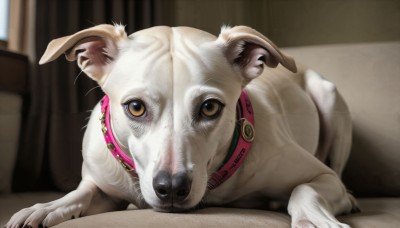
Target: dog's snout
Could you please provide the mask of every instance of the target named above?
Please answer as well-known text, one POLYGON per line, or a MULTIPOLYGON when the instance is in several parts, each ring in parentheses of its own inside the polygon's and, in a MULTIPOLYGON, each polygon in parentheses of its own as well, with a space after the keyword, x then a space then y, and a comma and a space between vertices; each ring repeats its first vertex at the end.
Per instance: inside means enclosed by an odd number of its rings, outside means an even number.
POLYGON ((186 172, 182 172, 172 175, 166 171, 160 171, 153 179, 153 187, 156 194, 158 198, 165 202, 177 203, 183 201, 189 195, 191 188, 191 179, 186 172))

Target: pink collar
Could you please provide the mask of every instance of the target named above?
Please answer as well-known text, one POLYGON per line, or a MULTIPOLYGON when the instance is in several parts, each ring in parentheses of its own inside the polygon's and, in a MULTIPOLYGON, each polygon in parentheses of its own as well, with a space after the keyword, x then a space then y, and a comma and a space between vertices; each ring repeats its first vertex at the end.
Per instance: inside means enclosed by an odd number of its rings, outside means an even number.
MULTIPOLYGON (((217 187, 227 180, 229 177, 233 175, 243 162, 249 150, 250 150, 255 133, 254 128, 254 117, 251 103, 246 91, 243 90, 237 105, 237 112, 238 124, 235 130, 230 148, 224 161, 220 168, 214 173, 212 175, 208 183, 209 191, 217 187)), ((102 130, 106 144, 109 150, 116 159, 125 170, 132 175, 137 176, 133 159, 123 152, 123 151, 117 142, 112 132, 110 121, 110 115, 109 100, 108 96, 104 96, 101 102, 101 110, 102 114, 100 119, 102 126, 102 130)))
POLYGON ((135 176, 137 176, 136 172, 135 171, 135 166, 134 162, 131 157, 130 157, 125 153, 123 151, 117 142, 112 131, 110 120, 109 98, 106 94, 101 101, 101 111, 102 113, 100 119, 102 126, 102 130, 107 147, 112 154, 117 160, 124 169, 129 173, 135 176))

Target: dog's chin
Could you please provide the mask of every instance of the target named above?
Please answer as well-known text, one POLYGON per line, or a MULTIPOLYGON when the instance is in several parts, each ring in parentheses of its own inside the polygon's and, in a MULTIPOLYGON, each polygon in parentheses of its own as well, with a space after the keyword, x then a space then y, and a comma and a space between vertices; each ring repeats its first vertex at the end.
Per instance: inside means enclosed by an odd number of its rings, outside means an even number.
POLYGON ((188 212, 192 210, 192 208, 186 208, 174 205, 160 205, 156 207, 153 207, 154 210, 158 212, 169 213, 183 213, 188 212))
POLYGON ((192 211, 198 208, 199 208, 198 204, 194 206, 191 206, 184 203, 175 204, 173 203, 160 203, 162 204, 152 205, 152 207, 155 211, 167 213, 183 213, 192 211))
POLYGON ((193 210, 193 207, 186 207, 178 205, 170 204, 164 204, 166 205, 161 205, 153 206, 153 209, 158 212, 169 213, 183 213, 188 212, 193 210))

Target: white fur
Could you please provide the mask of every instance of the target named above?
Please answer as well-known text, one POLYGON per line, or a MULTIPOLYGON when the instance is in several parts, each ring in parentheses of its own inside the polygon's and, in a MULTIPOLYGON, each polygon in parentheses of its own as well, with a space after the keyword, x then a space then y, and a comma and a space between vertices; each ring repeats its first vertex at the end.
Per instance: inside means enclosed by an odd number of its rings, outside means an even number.
MULTIPOLYGON (((16 227, 24 224, 36 227, 40 224, 51 226, 75 217, 125 208, 129 202, 141 208, 151 207, 157 210, 181 210, 194 208, 200 203, 208 205, 227 205, 253 208, 261 196, 288 204, 288 211, 292 218, 292 227, 348 227, 335 219, 335 215, 349 212, 355 205, 354 199, 347 192, 336 173, 313 156, 318 153, 330 156, 336 172, 340 175, 349 154, 351 126, 347 107, 332 84, 314 72, 301 69, 294 74, 279 66, 274 69, 261 70, 259 57, 254 57, 252 53, 258 54, 266 52, 258 50, 241 55, 245 42, 253 42, 269 52, 265 54, 272 66, 276 61, 294 71, 291 59, 274 49, 274 45, 247 27, 224 27, 220 39, 202 31, 189 28, 156 27, 138 32, 128 37, 120 32, 122 26, 117 26, 116 31, 95 40, 104 43, 106 55, 113 54, 112 62, 105 62, 107 70, 100 71, 92 66, 90 70, 103 73, 93 77, 110 97, 111 121, 115 136, 123 149, 134 159, 139 179, 126 173, 107 149, 100 128, 100 105, 96 106, 92 113, 84 138, 83 155, 82 181, 78 188, 61 199, 21 210, 11 218, 6 227, 16 227), (210 176, 221 164, 229 147, 236 122, 236 103, 243 87, 249 92, 255 114, 256 137, 251 150, 241 168, 227 181, 212 191, 207 191, 207 183, 210 176), (161 169, 172 173, 189 172, 192 180, 190 194, 181 202, 176 202, 172 205, 159 199, 153 188, 153 179, 161 169), (198 120, 192 115, 198 111, 199 104, 209 98, 217 99, 226 105, 220 117, 214 121, 198 120), (143 119, 132 119, 126 114, 122 104, 130 100, 139 98, 146 102, 147 116, 143 119), (320 131, 330 132, 325 140, 329 145, 318 145, 320 131), (319 112, 327 124, 320 126, 319 112), (108 49, 110 45, 118 48, 113 51, 108 49), (340 138, 342 134, 349 138, 340 138)), ((84 43, 85 52, 90 53, 90 43, 84 43)), ((78 61, 93 61, 75 56, 78 61)), ((79 34, 86 34, 92 34, 90 29, 79 34)), ((96 27, 106 30, 107 24, 96 27)))

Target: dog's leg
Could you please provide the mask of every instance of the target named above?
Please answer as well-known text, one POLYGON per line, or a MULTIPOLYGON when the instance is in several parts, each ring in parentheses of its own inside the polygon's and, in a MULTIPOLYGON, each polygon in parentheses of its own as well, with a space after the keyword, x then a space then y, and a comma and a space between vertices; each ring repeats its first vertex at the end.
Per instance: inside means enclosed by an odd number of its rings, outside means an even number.
POLYGON ((329 152, 330 148, 332 144, 334 135, 333 126, 333 111, 335 103, 336 97, 336 89, 334 84, 326 80, 321 76, 315 72, 311 70, 307 70, 305 73, 306 86, 306 90, 314 102, 317 108, 320 120, 320 135, 318 147, 315 156, 323 162, 326 162, 329 152))
POLYGON ((350 227, 347 225, 339 222, 334 216, 341 213, 350 213, 353 208, 356 208, 356 200, 349 194, 348 194, 345 188, 336 175, 332 174, 323 174, 313 179, 310 183, 303 184, 296 187, 293 191, 290 198, 288 206, 288 211, 292 218, 292 228, 307 227, 317 227, 321 228, 328 227, 350 227))
POLYGON ((328 164, 338 175, 340 177, 350 153, 351 143, 351 137, 352 127, 350 114, 347 106, 333 83, 327 80, 312 70, 307 70, 305 74, 306 86, 306 90, 316 105, 320 119, 320 136, 318 148, 315 156, 323 162, 328 164))
POLYGON ((41 204, 37 204, 31 207, 23 209, 12 216, 10 220, 6 225, 7 228, 18 227, 31 227, 33 228, 41 226, 48 227, 53 226, 67 220, 79 217, 84 215, 93 214, 115 210, 120 209, 128 204, 126 203, 119 203, 109 198, 90 180, 82 180, 78 188, 61 198, 51 202, 41 204))
POLYGON ((345 102, 341 95, 338 92, 336 95, 336 101, 334 117, 333 121, 334 125, 334 129, 335 135, 331 147, 329 155, 329 165, 336 173, 340 178, 344 169, 350 154, 352 141, 352 120, 345 102))

